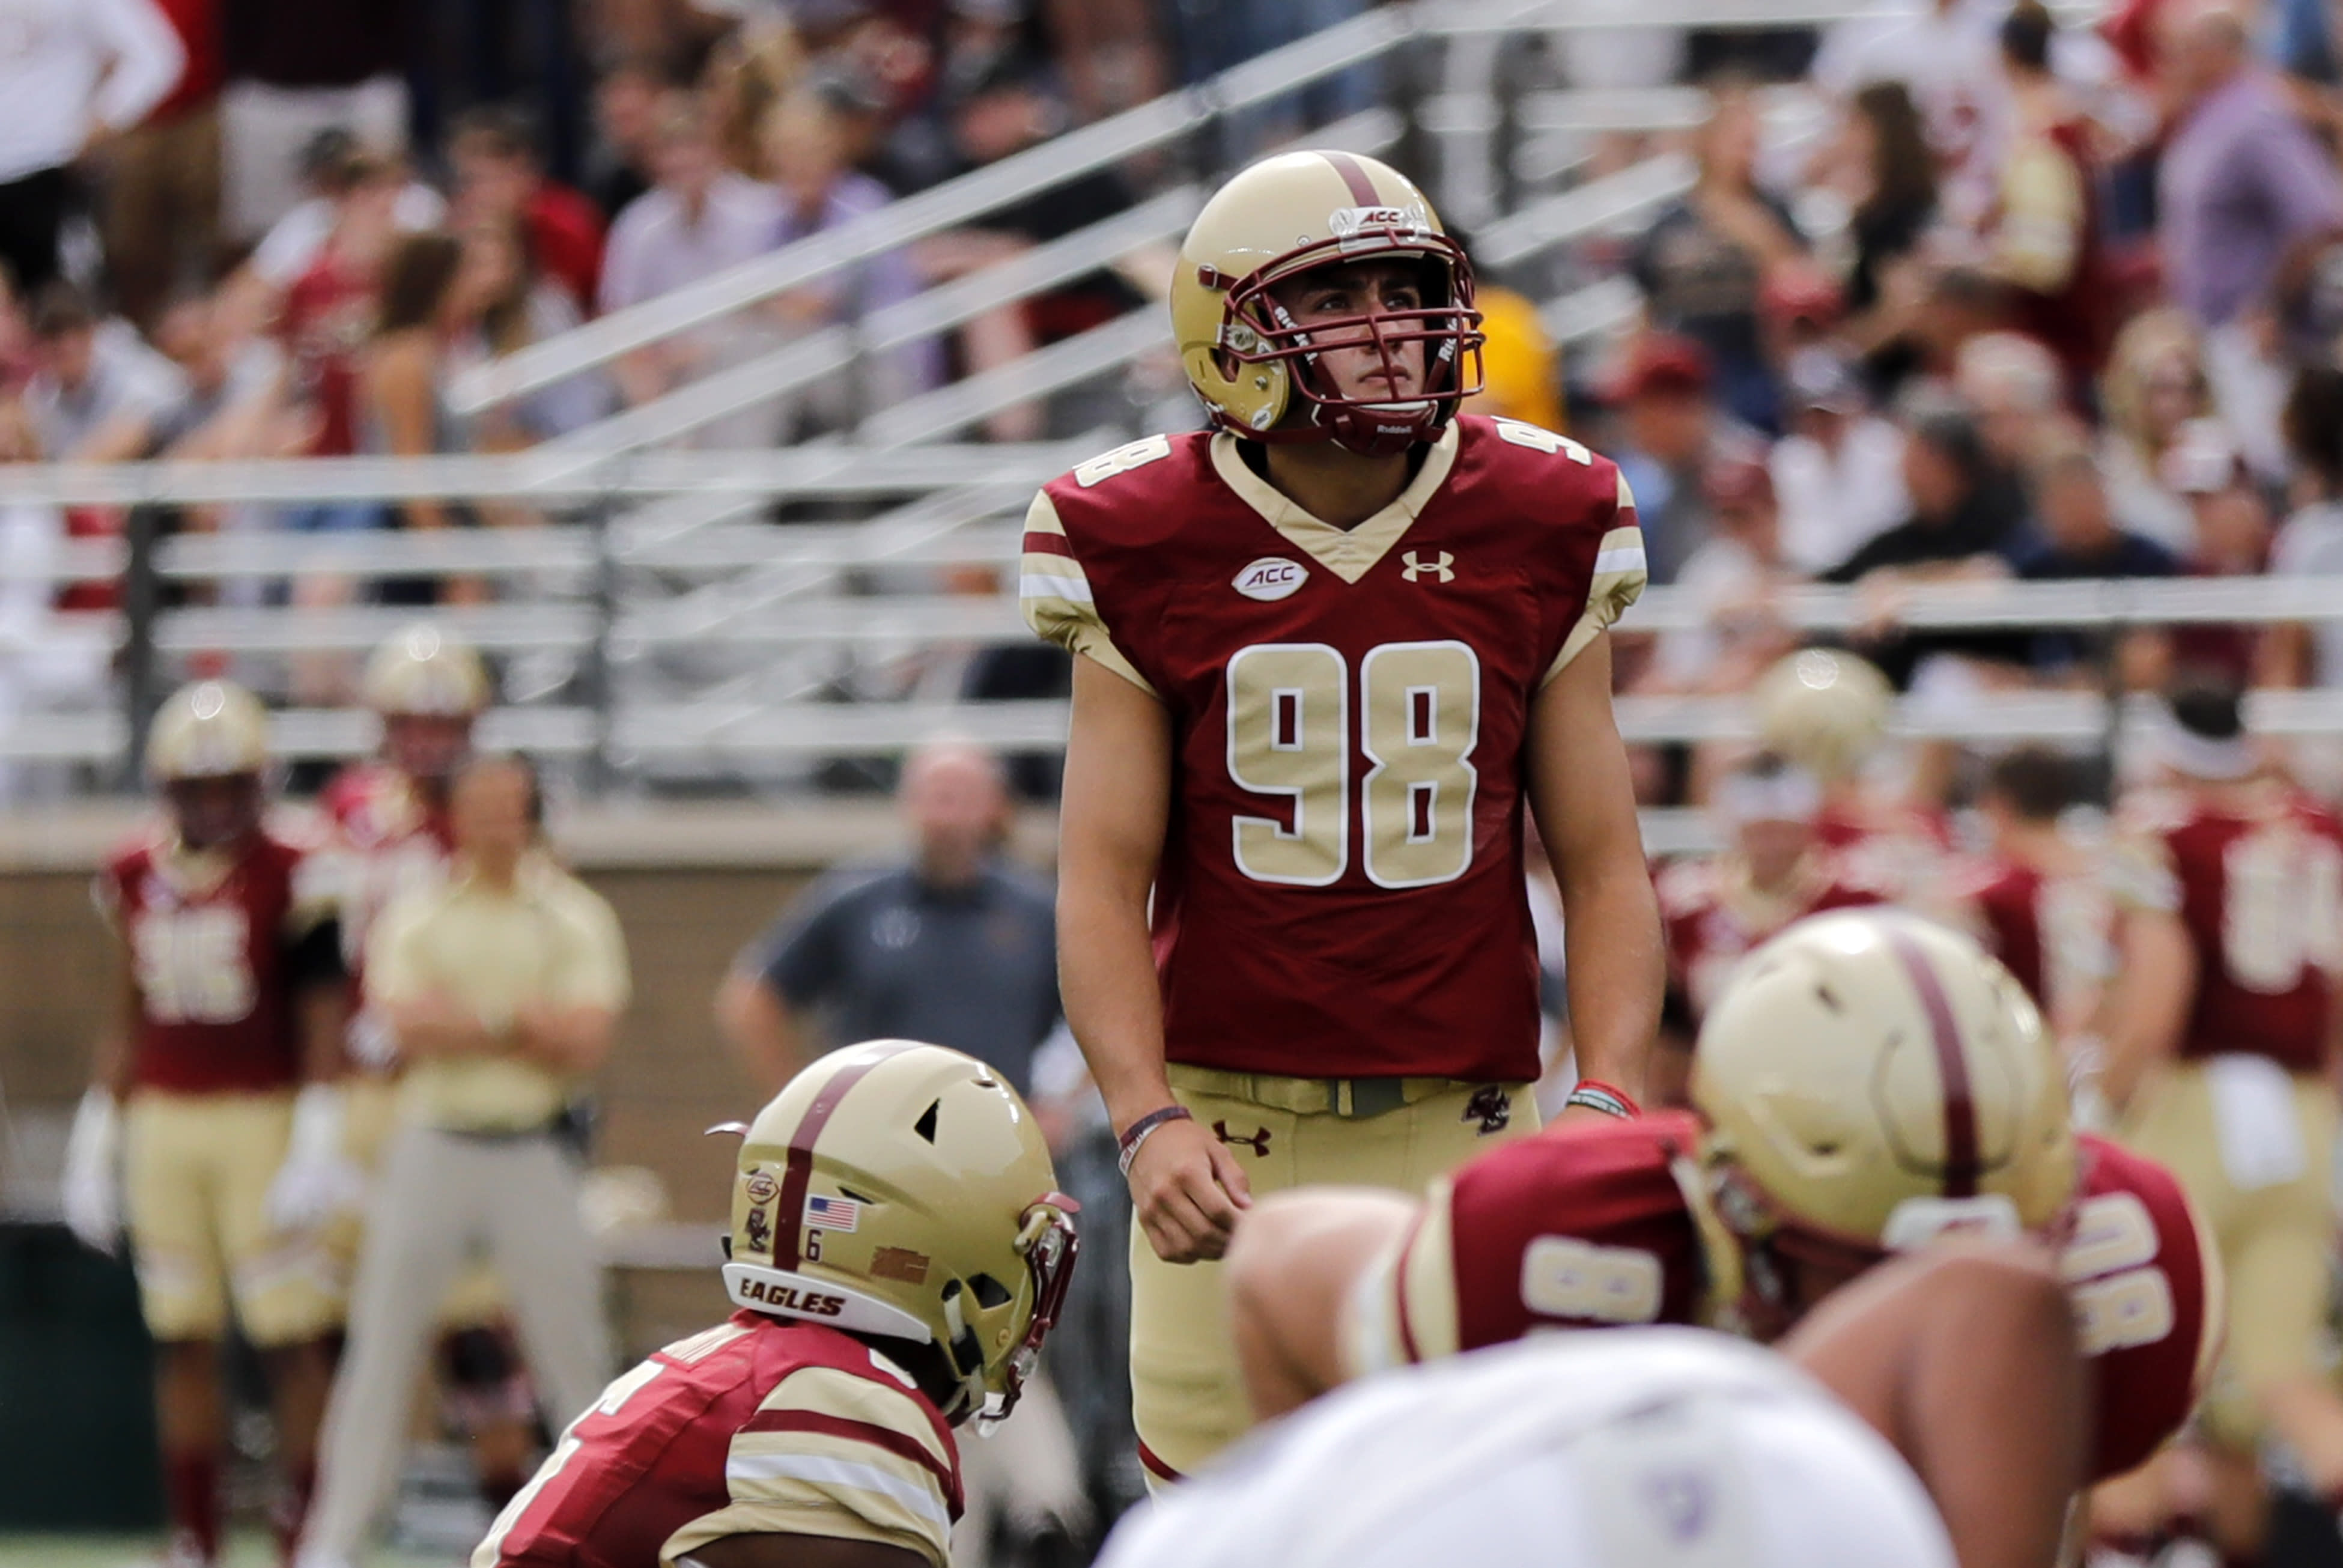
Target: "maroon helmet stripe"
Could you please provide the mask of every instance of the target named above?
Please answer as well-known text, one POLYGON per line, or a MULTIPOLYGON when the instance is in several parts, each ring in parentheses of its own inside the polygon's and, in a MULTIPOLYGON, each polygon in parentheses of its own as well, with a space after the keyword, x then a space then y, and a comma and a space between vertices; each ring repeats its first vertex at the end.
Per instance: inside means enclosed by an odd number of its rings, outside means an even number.
POLYGON ((848 1091, 879 1064, 914 1047, 906 1042, 873 1051, 863 1060, 840 1069, 811 1102, 789 1142, 774 1249, 774 1267, 787 1271, 799 1265, 803 1213, 817 1141, 848 1091))
POLYGON ((1946 1197, 1961 1198, 1976 1195, 1980 1166, 1976 1109, 1966 1060, 1952 1009, 1938 975, 1917 943, 1904 932, 1890 930, 1886 938, 1910 977, 1926 1016, 1940 1074, 1945 1119, 1943 1190, 1946 1197))
POLYGON ((1154 1453, 1141 1439, 1136 1444, 1138 1457, 1145 1469, 1159 1479, 1167 1483, 1175 1483, 1184 1481, 1186 1477, 1154 1453))
POLYGON ((1360 206, 1379 206, 1386 205, 1376 191, 1371 178, 1354 157, 1344 152, 1328 151, 1320 155, 1332 166, 1344 182, 1355 201, 1360 206))

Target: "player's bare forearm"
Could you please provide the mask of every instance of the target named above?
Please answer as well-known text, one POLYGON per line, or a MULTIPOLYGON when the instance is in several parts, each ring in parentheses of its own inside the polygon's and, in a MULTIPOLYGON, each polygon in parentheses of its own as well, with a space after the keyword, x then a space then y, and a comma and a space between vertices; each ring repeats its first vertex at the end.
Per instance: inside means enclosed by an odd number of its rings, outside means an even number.
POLYGON ((2177 915, 2158 910, 2133 910, 2123 915, 2120 930, 2120 969, 2117 982, 2111 989, 2102 1091, 2118 1111, 2127 1104, 2156 1066, 2177 1053, 2197 980, 2197 961, 2187 929, 2177 915))
POLYGON ((1643 848, 1630 769, 1611 709, 1611 648, 1608 634, 1598 636, 1538 694, 1532 708, 1528 751, 1531 802, 1554 871, 1564 910, 1569 1002, 1580 1073, 1640 1096, 1644 1092, 1649 1054, 1660 1018, 1666 969, 1661 923, 1643 848))
POLYGON ((1346 1308, 1362 1275, 1413 1223, 1421 1205, 1395 1194, 1363 1189, 1318 1188, 1268 1196, 1238 1231, 1226 1261, 1234 1342, 1252 1408, 1263 1420, 1282 1415, 1348 1380, 1342 1352, 1346 1308))
POLYGON ((792 1009, 763 975, 737 968, 727 975, 716 993, 715 1010, 720 1030, 734 1047, 762 1093, 772 1094, 787 1084, 813 1058, 807 1033, 792 1009))
POLYGON ((121 1101, 127 1096, 133 1081, 134 1053, 131 1040, 144 1005, 126 944, 117 940, 116 947, 117 975, 116 1010, 107 1029, 102 1031, 96 1041, 93 1055, 92 1083, 121 1101))
POLYGON ((1161 994, 1148 923, 1148 904, 1168 824, 1172 768, 1170 719, 1158 699, 1091 659, 1077 658, 1061 815, 1058 913, 1061 982, 1065 1014, 1117 1129, 1171 1101, 1164 1067, 1161 994))
POLYGON ((699 1568, 928 1568, 928 1558, 910 1549, 875 1542, 792 1534, 761 1534, 729 1536, 693 1550, 680 1561, 699 1568))
POLYGON ((439 993, 387 1001, 382 1006, 401 1055, 411 1060, 442 1057, 501 1053, 509 1047, 506 1037, 489 1029, 479 1019, 439 993))
POLYGON ((516 1017, 512 1037, 514 1055, 558 1073, 581 1076, 595 1072, 603 1064, 615 1040, 617 1014, 608 1008, 588 1005, 557 1007, 540 1005, 523 1008, 516 1017))
POLYGON ((350 993, 347 982, 339 980, 312 983, 301 988, 294 1000, 302 1045, 304 1081, 323 1083, 337 1081, 346 1071, 345 1042, 350 1012, 350 993))
MULTIPOLYGON (((1091 659, 1078 657, 1061 812, 1058 919, 1061 991, 1065 1014, 1119 1134, 1173 1101, 1166 1072, 1161 993, 1149 930, 1148 904, 1167 829, 1172 774, 1171 718, 1156 698, 1091 659)), ((1131 1155, 1126 1173, 1139 1226, 1160 1258, 1182 1264, 1222 1257, 1249 1192, 1249 1180, 1228 1151, 1192 1121, 1172 1121, 1155 1125, 1131 1155)))
POLYGON ((1827 1298, 1780 1345, 1899 1450, 1935 1500, 1963 1568, 2038 1568, 2056 1560, 2068 1501, 2084 1479, 2089 1391, 2068 1299, 2047 1251, 2034 1245, 1951 1241, 1882 1267, 1827 1298))

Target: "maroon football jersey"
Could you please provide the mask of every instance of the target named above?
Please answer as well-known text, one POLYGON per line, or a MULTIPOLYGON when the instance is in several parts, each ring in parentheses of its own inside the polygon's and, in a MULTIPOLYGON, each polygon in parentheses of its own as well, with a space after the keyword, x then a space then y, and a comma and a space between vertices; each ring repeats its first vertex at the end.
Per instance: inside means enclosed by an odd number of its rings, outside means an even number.
POLYGON ((2158 1163, 2098 1136, 2079 1136, 2080 1183, 2073 1231, 2061 1259, 2085 1353, 2096 1361, 2097 1414, 2090 1479, 2095 1482, 2125 1473, 2143 1462, 2179 1428, 2195 1406, 2222 1338, 2217 1261, 2177 1178, 2158 1163))
MULTIPOLYGON (((1698 1121, 1682 1113, 1528 1138, 1479 1156, 1436 1187, 1408 1241, 1361 1296, 1381 1321, 1353 1341, 1367 1362, 1419 1361, 1515 1339, 1537 1329, 1723 1322, 1739 1287, 1734 1248, 1700 1191, 1698 1121)), ((2218 1340, 2217 1286, 2207 1278, 2208 1250, 2175 1179, 2157 1163, 2086 1134, 2072 1235, 2061 1258, 2085 1353, 2096 1362, 2092 1481, 2123 1473, 2172 1435, 2192 1410, 2218 1340)))
POLYGON ((1704 1016, 1741 958, 1795 920, 1827 910, 1875 905, 1888 900, 1888 890, 1841 871, 1828 851, 1806 856, 1787 887, 1769 894, 1751 886, 1745 863, 1733 854, 1676 863, 1662 872, 1656 882, 1668 951, 1670 985, 1684 1002, 1694 1021, 1704 1016))
POLYGON ((1875 800, 1843 793, 1825 805, 1815 822, 1817 841, 1834 853, 1843 874, 1866 886, 1880 888, 1896 902, 1926 901, 1932 885, 1955 844, 1951 822, 1943 813, 1901 802, 1875 800))
POLYGON ((354 764, 337 774, 319 796, 318 806, 332 825, 341 898, 341 920, 346 960, 354 977, 359 977, 366 941, 376 919, 391 901, 406 893, 436 890, 444 880, 454 853, 452 833, 445 811, 428 809, 402 773, 380 762, 354 764))
POLYGON ((714 1540, 735 1534, 804 1535, 874 1541, 916 1552, 940 1565, 963 1497, 951 1431, 906 1376, 856 1339, 829 1327, 740 1311, 726 1323, 662 1350, 610 1385, 604 1397, 572 1423, 529 1485, 511 1500, 471 1559, 475 1568, 653 1568, 714 1540))
POLYGON ((304 888, 305 850, 261 830, 229 852, 195 854, 157 835, 116 854, 96 879, 95 897, 127 947, 138 1004, 131 1035, 133 1082, 142 1087, 185 1093, 269 1091, 295 1086, 301 1079, 301 1050, 290 988, 289 949, 324 912, 304 888))
POLYGON ((1974 933, 2013 973, 2061 1036, 2085 1026, 2099 988, 2113 970, 2113 906, 2103 886, 2088 876, 2053 876, 2025 861, 1998 854, 1966 865, 1955 878, 1956 892, 1971 912, 1974 933))
POLYGON ((1248 467, 1236 438, 1197 434, 1135 442, 1051 483, 1033 503, 1025 540, 1023 606, 1037 632, 1118 672, 1162 700, 1173 725, 1174 802, 1152 904, 1168 1060, 1198 1066, 1303 1076, 1401 1074, 1523 1082, 1538 1076, 1538 971, 1523 865, 1523 742, 1535 692, 1633 601, 1644 577, 1632 500, 1614 465, 1565 438, 1524 424, 1465 416, 1429 447, 1418 475, 1393 505, 1346 532, 1309 517, 1248 467))
POLYGON ((2343 829, 2330 814, 2283 785, 2273 783, 2218 805, 2187 795, 2158 792, 2128 801, 2124 817, 2137 854, 2127 861, 2120 892, 2134 901, 2177 914, 2187 930, 2200 967, 2196 995, 2179 1050, 2185 1059, 2237 1052, 2264 1055, 2298 1072, 2322 1070, 2334 993, 2333 969, 2343 957, 2343 829))

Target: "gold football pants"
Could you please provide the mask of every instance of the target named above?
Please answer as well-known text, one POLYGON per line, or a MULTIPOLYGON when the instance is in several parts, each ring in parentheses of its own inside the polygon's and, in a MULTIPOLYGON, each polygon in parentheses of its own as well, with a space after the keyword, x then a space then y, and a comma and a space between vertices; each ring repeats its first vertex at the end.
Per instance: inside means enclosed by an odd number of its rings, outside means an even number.
MULTIPOLYGON (((1420 1193, 1434 1179, 1504 1139, 1535 1131, 1538 1113, 1527 1084, 1468 1084, 1446 1080, 1324 1080, 1236 1073, 1177 1066, 1169 1069, 1173 1095, 1242 1163, 1255 1196, 1309 1184, 1365 1185, 1420 1193)), ((1222 1264, 1166 1264, 1134 1221, 1130 1244, 1133 1416, 1150 1485, 1176 1481, 1243 1434, 1252 1425, 1227 1316, 1222 1264)))

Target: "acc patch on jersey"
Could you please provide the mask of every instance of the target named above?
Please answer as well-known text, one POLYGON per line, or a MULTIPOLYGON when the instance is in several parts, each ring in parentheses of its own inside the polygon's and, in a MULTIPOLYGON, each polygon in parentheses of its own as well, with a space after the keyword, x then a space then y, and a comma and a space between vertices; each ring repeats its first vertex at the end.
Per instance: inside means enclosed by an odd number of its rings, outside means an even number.
POLYGON ((1248 564, 1232 580, 1232 587, 1242 596, 1261 602, 1273 602, 1288 598, 1302 587, 1308 575, 1305 569, 1296 562, 1280 558, 1263 558, 1248 564))

